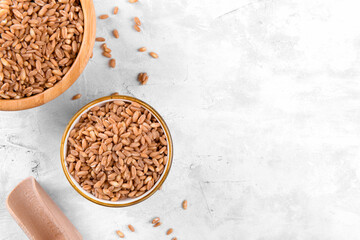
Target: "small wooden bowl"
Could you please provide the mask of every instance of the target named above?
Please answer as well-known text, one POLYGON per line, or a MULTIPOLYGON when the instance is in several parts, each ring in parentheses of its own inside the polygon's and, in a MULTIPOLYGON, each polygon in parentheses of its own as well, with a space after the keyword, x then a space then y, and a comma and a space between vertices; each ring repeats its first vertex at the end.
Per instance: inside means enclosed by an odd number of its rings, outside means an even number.
POLYGON ((22 99, 4 100, 5 99, 0 100, 0 110, 5 111, 14 111, 27 109, 39 106, 44 104, 54 99, 60 95, 68 89, 78 78, 85 68, 90 57, 94 46, 95 41, 96 27, 96 20, 95 9, 93 4, 93 0, 80 0, 84 15, 84 34, 82 43, 77 57, 69 70, 62 79, 57 83, 52 88, 48 89, 41 93, 30 97, 20 98, 22 99))
POLYGON ((61 163, 64 173, 67 179, 73 188, 81 195, 88 200, 95 203, 103 206, 112 207, 125 207, 133 205, 141 202, 147 199, 155 193, 159 189, 166 179, 169 173, 172 164, 173 158, 173 142, 170 133, 169 129, 164 120, 157 111, 148 104, 140 100, 133 97, 120 95, 113 96, 109 96, 100 98, 93 101, 89 103, 79 110, 73 117, 70 121, 65 130, 61 142, 60 151, 60 155, 61 163), (139 104, 150 112, 158 121, 160 123, 166 137, 168 148, 168 160, 165 166, 165 169, 160 178, 149 191, 138 197, 121 200, 114 202, 97 198, 93 195, 85 191, 76 181, 68 171, 67 163, 65 160, 66 156, 68 139, 70 132, 74 126, 79 120, 82 114, 88 111, 93 107, 102 105, 109 101, 113 101, 115 100, 122 100, 128 102, 135 102, 139 104))

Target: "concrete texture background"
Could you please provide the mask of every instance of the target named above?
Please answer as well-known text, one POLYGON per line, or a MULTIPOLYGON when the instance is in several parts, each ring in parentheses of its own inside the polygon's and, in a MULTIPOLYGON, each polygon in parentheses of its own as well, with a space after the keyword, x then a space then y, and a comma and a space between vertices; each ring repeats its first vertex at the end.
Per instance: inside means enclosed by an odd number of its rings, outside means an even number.
POLYGON ((360 3, 356 0, 253 0, 195 1, 141 0, 133 5, 126 1, 94 0, 97 15, 110 13, 115 5, 120 7, 119 15, 97 21, 97 36, 105 37, 118 64, 116 69, 109 69, 107 59, 101 56, 100 43, 96 44, 93 57, 77 82, 61 96, 44 106, 20 112, 0 112, 0 239, 27 239, 5 208, 5 198, 14 186, 27 176, 34 176, 48 192, 86 239, 117 239, 115 229, 124 230, 127 239, 172 239, 164 234, 169 227, 174 228, 174 234, 178 239, 237 240, 311 240, 360 239, 360 66, 360 3), (59 150, 61 137, 66 125, 75 112, 91 100, 110 94, 115 91, 142 99, 157 109, 167 122, 173 135, 175 154, 172 170, 161 191, 141 204, 129 208, 115 209, 98 206, 84 199, 73 190, 65 178, 60 165, 59 150), (160 58, 156 60, 136 51, 142 45, 159 54, 160 58), (136 74, 146 71, 150 76, 148 84, 141 87, 136 80, 136 74), (140 34, 132 28, 134 16, 141 17, 143 30, 140 34), (161 216, 163 225, 155 230, 148 222, 155 216, 161 216), (187 211, 181 210, 181 201, 188 199, 189 207, 187 211), (116 27, 121 37, 115 40, 110 32, 116 27), (126 228, 127 223, 134 225, 137 233, 130 233, 126 228), (69 100, 78 92, 84 96, 76 101, 69 100))

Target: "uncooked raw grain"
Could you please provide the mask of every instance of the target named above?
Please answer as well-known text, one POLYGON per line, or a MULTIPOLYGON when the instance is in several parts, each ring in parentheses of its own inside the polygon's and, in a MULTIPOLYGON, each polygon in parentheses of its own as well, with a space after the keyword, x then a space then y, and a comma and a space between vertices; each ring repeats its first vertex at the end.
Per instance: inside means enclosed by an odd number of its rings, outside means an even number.
POLYGON ((188 206, 187 200, 184 200, 182 203, 182 207, 185 211, 187 208, 187 204, 188 206))
POLYGON ((107 14, 102 14, 104 15, 100 15, 99 18, 100 19, 102 19, 103 20, 108 18, 110 16, 107 14))
POLYGON ((135 232, 135 231, 134 227, 130 224, 129 223, 128 227, 131 232, 135 232))
POLYGON ((124 238, 125 237, 124 233, 119 230, 116 231, 117 234, 120 238, 124 238))
POLYGON ((157 222, 157 223, 153 225, 153 227, 157 227, 161 225, 161 222, 157 222))
POLYGON ((80 98, 81 98, 82 95, 81 94, 77 94, 73 96, 72 99, 72 100, 76 100, 80 98))
POLYGON ((148 73, 139 73, 138 76, 138 81, 143 85, 145 85, 147 82, 149 78, 147 74, 148 73))
POLYGON ((109 65, 111 68, 115 68, 116 66, 116 60, 114 59, 110 59, 109 64, 109 65))
POLYGON ((142 31, 141 30, 139 26, 135 24, 134 27, 134 29, 138 32, 142 31))
POLYGON ((119 9, 118 7, 115 7, 113 11, 113 14, 116 15, 118 13, 119 9))
POLYGON ((119 34, 118 30, 114 29, 116 30, 113 30, 113 33, 114 37, 118 39, 119 38, 119 34))
POLYGON ((139 18, 138 17, 134 17, 134 21, 136 25, 141 26, 141 22, 139 18))
POLYGON ((105 42, 105 38, 101 37, 97 37, 94 39, 98 42, 105 42))
POLYGON ((149 55, 154 58, 158 58, 159 57, 158 54, 154 53, 155 52, 150 52, 149 55))
POLYGON ((168 150, 166 136, 164 131, 157 119, 153 116, 151 112, 138 103, 120 100, 113 100, 103 105, 93 107, 87 112, 82 114, 79 120, 70 131, 67 144, 67 148, 66 161, 69 173, 79 184, 83 189, 98 198, 104 200, 117 201, 123 199, 139 197, 153 188, 165 170, 168 159, 168 150))
POLYGON ((20 1, 0 0, 0 7, 0 98, 5 99, 18 99, 38 94, 52 87, 63 78, 65 74, 69 71, 77 56, 80 49, 84 31, 84 15, 79 0, 55 1, 50 0, 20 1))
POLYGON ((108 58, 111 58, 112 56, 109 52, 105 52, 105 51, 101 54, 104 56, 108 58))
POLYGON ((152 224, 155 224, 161 220, 159 219, 161 218, 157 217, 152 220, 152 224))

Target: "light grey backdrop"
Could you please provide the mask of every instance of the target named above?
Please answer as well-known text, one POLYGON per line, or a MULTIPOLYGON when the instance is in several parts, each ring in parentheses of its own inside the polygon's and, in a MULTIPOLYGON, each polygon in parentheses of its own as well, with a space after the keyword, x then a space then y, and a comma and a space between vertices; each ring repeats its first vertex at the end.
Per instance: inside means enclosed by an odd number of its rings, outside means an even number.
POLYGON ((108 60, 101 56, 100 44, 96 44, 93 58, 80 78, 66 93, 42 107, 20 112, 0 112, 0 239, 27 239, 5 209, 5 197, 18 182, 30 175, 34 176, 62 209, 87 240, 116 239, 115 230, 124 230, 127 239, 171 239, 164 234, 168 227, 173 227, 177 239, 238 240, 311 240, 360 239, 360 80, 360 17, 358 0, 228 0, 221 1, 189 0, 141 0, 133 6, 124 0, 95 0, 97 15, 109 13, 116 4, 120 7, 119 15, 97 22, 97 36, 105 37, 118 63, 117 69, 108 69, 108 60), (162 190, 146 201, 136 206, 120 209, 100 207, 82 198, 70 187, 61 170, 59 155, 60 140, 66 124, 77 110, 90 101, 115 91, 139 98, 149 103, 161 113, 170 127, 174 142, 175 154, 172 170, 162 190), (139 86, 135 76, 144 70, 150 77, 147 86, 139 86), (156 60, 143 53, 138 53, 136 49, 143 46, 158 53, 160 58, 156 60), (153 216, 161 216, 164 225, 155 230, 148 222, 153 216), (132 29, 134 15, 143 21, 143 32, 137 33, 132 29), (183 211, 180 205, 183 199, 189 200, 189 210, 183 211), (115 40, 110 33, 116 26, 121 37, 115 40), (129 233, 125 226, 131 223, 136 227, 136 233, 129 233), (84 96, 78 101, 69 100, 77 92, 84 96))

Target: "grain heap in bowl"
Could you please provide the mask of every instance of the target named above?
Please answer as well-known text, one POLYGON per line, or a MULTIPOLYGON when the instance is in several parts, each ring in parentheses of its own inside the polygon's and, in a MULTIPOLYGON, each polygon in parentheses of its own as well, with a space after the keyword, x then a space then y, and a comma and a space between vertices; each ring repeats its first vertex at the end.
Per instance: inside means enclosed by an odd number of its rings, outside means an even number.
POLYGON ((84 15, 79 0, 0 0, 0 99, 17 99, 27 97, 38 94, 54 86, 69 70, 76 58, 80 48, 83 37, 84 27, 84 15))
POLYGON ((67 144, 66 160, 68 171, 84 190, 100 199, 107 200, 116 201, 124 199, 139 197, 151 189, 160 178, 165 168, 168 158, 167 140, 161 125, 151 112, 136 102, 117 100, 106 102, 103 106, 95 106, 88 111, 81 115, 79 120, 70 131, 67 144))

